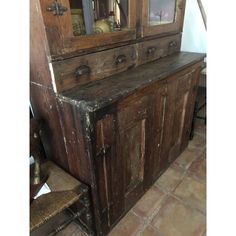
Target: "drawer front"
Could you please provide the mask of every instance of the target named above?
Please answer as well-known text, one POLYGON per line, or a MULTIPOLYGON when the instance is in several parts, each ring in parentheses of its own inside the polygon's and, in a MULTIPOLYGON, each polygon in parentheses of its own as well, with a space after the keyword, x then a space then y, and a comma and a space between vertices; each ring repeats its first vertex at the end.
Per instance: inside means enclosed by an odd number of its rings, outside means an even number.
POLYGON ((56 87, 58 92, 64 91, 73 87, 80 84, 84 84, 93 81, 101 79, 126 70, 134 66, 136 62, 136 45, 130 45, 126 46, 104 51, 95 53, 93 53, 78 57, 59 62, 53 63, 54 74, 55 78, 56 87))
POLYGON ((143 42, 138 44, 138 65, 145 64, 145 63, 153 61, 159 58, 167 56, 179 51, 180 51, 181 41, 181 36, 179 33, 178 35, 170 36, 153 40, 143 42))

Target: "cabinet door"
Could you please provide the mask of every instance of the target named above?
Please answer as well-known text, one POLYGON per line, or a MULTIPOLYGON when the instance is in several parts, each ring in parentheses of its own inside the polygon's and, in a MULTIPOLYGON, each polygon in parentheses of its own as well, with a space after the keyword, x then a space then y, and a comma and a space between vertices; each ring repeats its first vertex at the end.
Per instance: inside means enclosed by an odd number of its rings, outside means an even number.
POLYGON ((128 101, 125 100, 118 105, 117 114, 107 115, 96 123, 96 168, 98 184, 98 191, 101 216, 103 222, 106 225, 104 229, 108 228, 115 224, 124 213, 131 208, 144 192, 145 177, 144 172, 147 153, 150 153, 149 142, 150 135, 149 133, 151 129, 148 115, 150 111, 148 104, 148 96, 128 101))
POLYGON ((182 140, 181 144, 180 151, 181 152, 187 147, 190 135, 191 128, 194 110, 195 102, 197 94, 197 90, 200 77, 201 68, 200 65, 197 69, 192 72, 191 85, 189 92, 189 97, 188 102, 186 108, 185 120, 184 122, 182 136, 182 140))
POLYGON ((151 156, 150 168, 148 169, 152 170, 152 184, 162 172, 162 162, 161 151, 163 148, 164 128, 166 124, 166 114, 167 91, 167 86, 165 85, 159 85, 157 88, 153 97, 153 109, 152 130, 152 135, 151 146, 152 146, 151 153, 152 158, 151 156))
POLYGON ((152 135, 151 134, 152 115, 151 96, 147 95, 141 97, 137 96, 137 97, 131 99, 127 99, 121 103, 119 109, 117 118, 118 120, 118 125, 117 148, 119 151, 119 157, 121 162, 123 162, 123 175, 122 177, 125 209, 128 210, 140 197, 143 194, 144 190, 147 186, 147 182, 151 173, 149 167, 152 135))
POLYGON ((142 37, 161 34, 178 33, 182 31, 184 11, 185 5, 185 0, 142 0, 142 37))
POLYGON ((172 123, 171 128, 172 135, 170 137, 170 146, 168 158, 168 161, 171 162, 181 153, 183 144, 183 137, 187 137, 184 142, 187 143, 189 139, 189 130, 188 132, 189 127, 188 125, 190 121, 191 105, 191 95, 192 81, 194 77, 193 71, 185 73, 187 74, 181 76, 174 81, 170 82, 170 91, 173 90, 172 97, 171 106, 173 110, 171 120, 172 123))
POLYGON ((37 0, 40 1, 45 26, 51 54, 54 59, 75 55, 79 51, 83 51, 87 49, 94 49, 98 47, 102 47, 116 43, 124 42, 135 38, 136 14, 136 1, 126 0, 57 0, 59 1, 51 0, 37 0))
POLYGON ((118 201, 113 202, 113 190, 120 187, 113 184, 116 178, 116 173, 119 174, 119 170, 120 166, 117 162, 116 153, 114 122, 114 115, 107 115, 102 119, 96 122, 96 136, 95 159, 95 167, 96 171, 95 171, 97 182, 97 186, 99 206, 100 218, 102 230, 103 233, 108 232, 110 228, 114 221, 111 217, 111 209, 114 203, 119 205, 118 201), (117 169, 117 172, 113 173, 113 169, 117 169))

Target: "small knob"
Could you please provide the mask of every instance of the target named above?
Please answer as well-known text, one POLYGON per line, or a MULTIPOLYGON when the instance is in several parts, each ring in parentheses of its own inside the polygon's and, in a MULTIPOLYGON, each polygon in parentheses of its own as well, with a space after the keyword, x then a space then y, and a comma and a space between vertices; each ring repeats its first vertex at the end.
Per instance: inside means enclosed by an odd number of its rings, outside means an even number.
POLYGON ((91 70, 90 71, 90 67, 86 65, 82 65, 82 66, 77 67, 75 72, 75 76, 78 78, 83 75, 85 74, 89 74, 91 70))
POLYGON ((119 55, 116 59, 116 64, 121 64, 126 62, 127 61, 127 57, 124 55, 119 55))
POLYGON ((170 48, 176 48, 177 46, 177 42, 174 40, 170 42, 169 45, 170 48))
POLYGON ((157 48, 155 47, 148 47, 147 52, 147 54, 151 54, 155 52, 157 48))

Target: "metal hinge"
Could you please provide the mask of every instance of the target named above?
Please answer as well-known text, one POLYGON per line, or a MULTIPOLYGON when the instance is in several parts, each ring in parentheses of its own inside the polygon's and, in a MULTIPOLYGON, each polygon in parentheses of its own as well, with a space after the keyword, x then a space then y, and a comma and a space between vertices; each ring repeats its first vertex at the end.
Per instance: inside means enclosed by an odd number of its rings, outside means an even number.
POLYGON ((65 11, 67 11, 67 8, 61 5, 61 3, 58 3, 57 0, 54 1, 54 2, 50 4, 47 8, 47 11, 53 12, 54 15, 57 15, 62 16, 65 11))
POLYGON ((110 145, 109 145, 105 145, 104 147, 100 149, 100 151, 96 154, 96 158, 97 157, 105 156, 109 151, 110 153, 111 147, 110 145))

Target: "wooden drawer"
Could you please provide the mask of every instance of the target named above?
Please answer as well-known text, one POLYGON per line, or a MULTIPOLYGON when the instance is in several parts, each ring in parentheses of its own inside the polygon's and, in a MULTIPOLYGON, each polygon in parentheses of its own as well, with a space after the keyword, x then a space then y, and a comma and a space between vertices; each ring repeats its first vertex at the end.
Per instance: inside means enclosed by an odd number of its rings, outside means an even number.
POLYGON ((118 106, 119 111, 117 116, 118 118, 118 123, 120 130, 124 131, 124 130, 128 129, 134 125, 137 121, 144 119, 147 117, 148 103, 149 98, 148 96, 145 96, 141 97, 137 97, 134 99, 129 99, 129 97, 123 100, 118 106))
POLYGON ((80 84, 84 84, 92 81, 101 79, 126 70, 134 66, 136 61, 136 45, 130 45, 126 46, 104 51, 95 53, 93 53, 63 61, 53 63, 54 74, 56 87, 58 92, 64 91, 73 87, 80 84))
POLYGON ((148 62, 153 61, 157 59, 165 56, 170 55, 180 50, 181 42, 181 36, 179 33, 178 35, 170 36, 157 39, 143 42, 138 44, 138 65, 144 64, 148 62))

